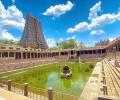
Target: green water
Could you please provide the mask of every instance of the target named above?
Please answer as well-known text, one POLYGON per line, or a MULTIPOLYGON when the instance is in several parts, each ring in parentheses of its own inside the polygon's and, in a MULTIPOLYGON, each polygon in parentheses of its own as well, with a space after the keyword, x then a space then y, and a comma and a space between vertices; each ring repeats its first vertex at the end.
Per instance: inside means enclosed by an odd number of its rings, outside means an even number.
POLYGON ((49 89, 47 88, 52 87, 54 91, 55 89, 56 91, 70 94, 75 95, 80 95, 93 69, 91 68, 89 68, 90 63, 81 63, 73 62, 75 63, 69 62, 64 62, 66 63, 62 63, 62 65, 67 64, 70 68, 72 71, 72 77, 68 79, 64 78, 61 78, 60 76, 60 72, 61 72, 59 67, 60 65, 61 64, 57 64, 45 65, 41 67, 34 68, 15 72, 5 74, 2 76, 1 74, 1 77, 4 77, 6 79, 10 79, 18 83, 20 83, 22 84, 26 82, 30 84, 32 86, 40 88, 44 88, 49 89), (86 69, 89 69, 89 71, 86 71, 86 69))

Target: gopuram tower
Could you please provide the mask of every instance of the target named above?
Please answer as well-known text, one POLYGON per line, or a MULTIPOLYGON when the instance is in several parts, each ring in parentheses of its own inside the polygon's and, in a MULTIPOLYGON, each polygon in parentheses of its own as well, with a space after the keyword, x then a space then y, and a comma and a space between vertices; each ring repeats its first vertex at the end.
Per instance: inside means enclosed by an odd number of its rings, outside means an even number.
POLYGON ((41 24, 38 20, 39 19, 37 19, 29 14, 27 14, 27 16, 24 29, 23 35, 20 41, 20 45, 25 48, 29 47, 32 48, 36 49, 40 48, 43 49, 47 49, 48 47, 43 34, 41 24))

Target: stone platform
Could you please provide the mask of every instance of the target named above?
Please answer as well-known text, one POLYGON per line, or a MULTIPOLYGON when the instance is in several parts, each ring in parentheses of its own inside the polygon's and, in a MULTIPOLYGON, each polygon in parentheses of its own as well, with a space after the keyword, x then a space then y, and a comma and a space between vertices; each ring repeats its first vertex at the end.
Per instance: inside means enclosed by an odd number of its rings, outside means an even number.
POLYGON ((0 100, 34 100, 32 99, 21 95, 8 91, 5 90, 0 88, 0 100))

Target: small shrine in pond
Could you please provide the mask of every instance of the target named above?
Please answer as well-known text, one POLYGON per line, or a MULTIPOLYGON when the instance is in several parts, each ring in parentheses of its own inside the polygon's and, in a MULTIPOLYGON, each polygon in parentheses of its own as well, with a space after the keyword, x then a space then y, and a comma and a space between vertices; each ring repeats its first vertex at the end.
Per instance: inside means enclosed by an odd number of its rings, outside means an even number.
POLYGON ((72 76, 72 72, 68 66, 66 65, 65 65, 62 70, 61 75, 62 78, 67 78, 72 76))

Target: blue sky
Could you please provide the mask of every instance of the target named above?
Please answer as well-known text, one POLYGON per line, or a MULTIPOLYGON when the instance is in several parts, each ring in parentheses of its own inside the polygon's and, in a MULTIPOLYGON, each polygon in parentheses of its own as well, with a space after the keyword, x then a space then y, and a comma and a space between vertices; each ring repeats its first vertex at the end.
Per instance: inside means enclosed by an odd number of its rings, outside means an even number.
POLYGON ((55 43, 60 41, 65 40, 72 38, 76 39, 78 43, 80 42, 84 42, 85 44, 89 46, 94 45, 94 42, 99 40, 102 39, 110 38, 110 40, 114 39, 120 35, 120 5, 119 0, 0 0, 0 29, 1 33, 0 34, 0 38, 11 39, 17 40, 20 39, 23 33, 22 33, 24 26, 26 15, 28 12, 35 16, 41 21, 44 34, 48 44, 51 47, 55 45, 55 43))

